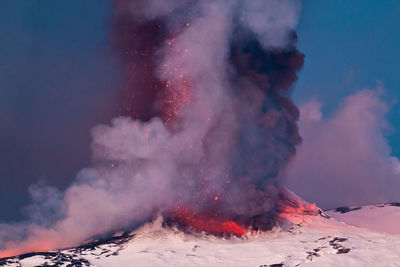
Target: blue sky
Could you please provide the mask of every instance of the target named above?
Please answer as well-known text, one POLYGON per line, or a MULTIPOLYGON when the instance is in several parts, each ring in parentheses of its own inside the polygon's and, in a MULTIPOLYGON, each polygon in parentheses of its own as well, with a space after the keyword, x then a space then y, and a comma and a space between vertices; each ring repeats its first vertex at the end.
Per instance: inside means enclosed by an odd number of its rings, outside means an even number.
POLYGON ((399 51, 400 45, 400 1, 392 0, 383 1, 375 0, 338 0, 332 1, 308 0, 303 2, 302 16, 298 27, 299 49, 306 54, 305 66, 299 75, 299 81, 294 92, 294 99, 299 104, 303 103, 313 96, 324 103, 324 112, 329 113, 333 111, 343 98, 363 88, 375 88, 378 81, 382 82, 386 90, 388 102, 394 103, 388 117, 394 128, 388 136, 394 155, 400 156, 400 113, 398 101, 400 100, 400 77, 399 72, 400 55, 399 51))
MULTIPOLYGON (((76 172, 88 164, 90 157, 90 128, 101 122, 107 122, 114 114, 114 101, 120 80, 116 60, 109 46, 108 34, 112 15, 112 0, 60 1, 3 0, 1 4, 0 13, 0 143, 0 176, 2 183, 0 190, 0 221, 20 218, 20 208, 29 202, 27 187, 39 180, 61 188, 67 186, 76 172)), ((326 0, 305 0, 303 4, 302 16, 298 27, 299 47, 306 55, 306 61, 293 94, 296 103, 301 104, 313 97, 324 102, 324 112, 328 114, 334 110, 343 98, 363 88, 374 88, 379 80, 386 88, 388 100, 393 103, 389 118, 395 129, 388 137, 395 156, 400 156, 400 113, 398 101, 400 97, 400 76, 398 72, 400 37, 400 1, 394 0, 326 0)))

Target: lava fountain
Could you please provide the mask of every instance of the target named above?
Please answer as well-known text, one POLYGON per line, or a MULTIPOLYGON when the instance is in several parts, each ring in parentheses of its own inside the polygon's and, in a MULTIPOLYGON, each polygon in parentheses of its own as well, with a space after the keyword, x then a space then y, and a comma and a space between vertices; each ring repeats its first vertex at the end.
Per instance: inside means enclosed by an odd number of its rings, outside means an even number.
MULTIPOLYGON (((296 72, 303 66, 304 55, 296 49, 296 36, 292 14, 297 7, 292 1, 209 1, 183 1, 160 1, 115 1, 118 13, 115 23, 115 43, 122 51, 121 55, 129 72, 129 82, 121 94, 120 113, 146 122, 154 117, 160 117, 171 133, 185 136, 188 142, 182 145, 184 150, 195 151, 195 162, 182 167, 181 186, 172 206, 162 209, 166 225, 176 225, 181 228, 207 232, 216 235, 242 235, 249 230, 268 230, 274 226, 282 205, 278 205, 280 190, 278 180, 279 175, 295 152, 295 146, 301 142, 296 122, 300 113, 289 97, 289 90, 297 78, 296 72)), ((191 151, 186 155, 191 158, 191 151)))

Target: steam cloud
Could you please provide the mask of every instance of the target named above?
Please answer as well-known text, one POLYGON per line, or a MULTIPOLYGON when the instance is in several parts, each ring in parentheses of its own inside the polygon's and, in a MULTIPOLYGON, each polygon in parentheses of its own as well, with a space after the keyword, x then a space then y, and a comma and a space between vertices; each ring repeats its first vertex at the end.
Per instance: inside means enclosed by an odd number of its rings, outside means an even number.
POLYGON ((121 49, 130 80, 120 101, 121 117, 113 119, 110 125, 99 125, 92 130, 93 165, 79 172, 75 183, 63 194, 54 189, 37 187, 32 189, 38 202, 31 207, 33 218, 29 224, 0 226, 0 246, 4 256, 34 250, 74 245, 97 234, 142 223, 158 213, 175 207, 178 203, 196 212, 218 209, 222 216, 241 221, 245 226, 267 230, 276 211, 277 196, 279 192, 277 178, 295 152, 295 147, 301 141, 296 123, 300 114, 288 96, 289 88, 297 78, 296 73, 302 67, 304 56, 296 48, 295 29, 299 8, 298 1, 270 0, 232 0, 129 1, 117 0, 114 39, 115 46, 121 49), (210 204, 215 196, 219 197, 218 204, 210 204), (38 214, 46 215, 50 220, 43 221, 38 214), (49 197, 41 198, 42 192, 49 197))
POLYGON ((400 175, 400 162, 398 158, 391 156, 391 151, 384 134, 388 129, 389 125, 385 118, 390 106, 384 100, 382 87, 374 90, 362 90, 346 98, 335 113, 325 119, 322 115, 321 103, 315 100, 306 103, 300 107, 301 112, 300 125, 301 134, 304 140, 298 149, 298 153, 288 168, 286 184, 307 200, 315 202, 321 207, 325 209, 351 205, 363 205, 398 201, 399 197, 400 175))

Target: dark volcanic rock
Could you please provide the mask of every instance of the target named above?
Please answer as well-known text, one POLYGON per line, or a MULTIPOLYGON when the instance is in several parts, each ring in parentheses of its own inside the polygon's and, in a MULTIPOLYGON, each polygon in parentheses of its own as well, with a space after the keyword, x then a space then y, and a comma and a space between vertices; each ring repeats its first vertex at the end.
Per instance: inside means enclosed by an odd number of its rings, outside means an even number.
POLYGON ((345 238, 335 237, 335 238, 329 241, 329 245, 333 247, 333 248, 337 250, 337 254, 344 254, 349 253, 350 249, 345 247, 341 244, 349 239, 345 238))
POLYGON ((350 248, 341 248, 343 249, 339 249, 337 252, 337 254, 345 254, 350 252, 350 248))
POLYGON ((93 266, 90 262, 82 257, 89 253, 92 255, 97 257, 102 256, 106 257, 118 255, 118 251, 122 249, 125 244, 135 236, 129 233, 125 233, 121 235, 94 241, 75 248, 70 248, 49 252, 35 252, 23 254, 18 256, 0 259, 0 266, 7 266, 11 265, 16 266, 21 266, 21 262, 19 261, 37 256, 41 256, 43 260, 41 264, 34 267, 54 267, 58 266, 77 267, 86 267, 93 266))
POLYGON ((43 267, 41 266, 52 267, 60 266, 75 267, 87 267, 92 266, 89 261, 76 255, 67 254, 60 252, 32 252, 34 253, 29 253, 17 256, 17 257, 1 259, 0 262, 0 266, 5 266, 9 265, 13 263, 19 263, 19 261, 24 259, 29 258, 36 256, 43 256, 44 260, 43 264, 36 267, 43 267))
POLYGON ((360 207, 356 207, 352 208, 348 207, 339 207, 334 210, 335 212, 346 213, 352 211, 359 210, 362 208, 360 207))

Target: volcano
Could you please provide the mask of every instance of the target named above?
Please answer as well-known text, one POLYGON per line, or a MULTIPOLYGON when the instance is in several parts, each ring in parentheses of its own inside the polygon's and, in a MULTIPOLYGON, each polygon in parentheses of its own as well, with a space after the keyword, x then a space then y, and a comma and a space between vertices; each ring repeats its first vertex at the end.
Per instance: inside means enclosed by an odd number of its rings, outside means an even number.
POLYGON ((265 214, 257 216, 254 218, 245 218, 237 216, 227 217, 221 216, 216 209, 209 209, 208 212, 198 213, 193 213, 187 208, 179 208, 165 212, 163 216, 163 225, 167 227, 175 227, 187 233, 199 233, 210 234, 215 236, 228 238, 234 236, 241 237, 248 233, 252 232, 272 230, 285 220, 290 220, 297 214, 301 214, 320 215, 328 217, 324 212, 313 204, 306 203, 289 190, 281 188, 279 194, 277 207, 273 214, 265 214), (261 222, 259 227, 251 227, 258 225, 251 220, 261 222), (279 220, 275 220, 278 216, 279 220), (275 219, 268 221, 271 218, 275 219))
MULTIPOLYGON (((396 266, 400 257, 398 250, 400 243, 400 237, 395 233, 390 234, 374 231, 378 228, 382 229, 392 222, 398 221, 399 206, 391 203, 358 207, 343 207, 326 212, 329 216, 317 209, 300 210, 297 206, 289 208, 281 215, 281 226, 268 232, 247 232, 243 235, 220 238, 205 232, 195 234, 182 231, 180 227, 165 226, 165 219, 160 217, 151 223, 146 224, 131 232, 121 232, 95 240, 90 240, 80 246, 50 251, 34 252, 13 257, 0 259, 0 266, 19 266, 23 267, 34 266, 140 266, 264 266, 285 267, 302 266, 373 266, 378 261, 386 266, 396 266), (363 220, 360 218, 371 218, 377 215, 380 219, 373 222, 363 220), (333 218, 339 218, 348 222, 353 221, 353 227, 333 218), (363 227, 367 226, 375 230, 356 227, 357 224, 363 227)), ((304 206, 314 207, 316 206, 300 201, 296 197, 296 202, 304 206)))
POLYGON ((119 116, 107 124, 98 125, 92 129, 92 164, 79 172, 74 183, 61 195, 50 195, 38 209, 53 215, 47 220, 37 220, 37 214, 28 222, 1 232, 0 255, 13 255, 34 250, 74 246, 94 236, 145 224, 161 214, 164 227, 177 228, 186 233, 210 235, 221 238, 241 238, 252 232, 269 231, 280 224, 281 215, 316 209, 289 198, 281 186, 281 179, 301 140, 298 127, 299 111, 291 99, 291 93, 299 71, 304 63, 304 54, 297 49, 297 37, 296 30, 298 5, 293 1, 234 0, 207 1, 189 0, 115 0, 111 38, 113 46, 120 56, 121 68, 126 82, 118 102, 119 116), (47 202, 54 203, 56 207, 48 207, 47 202))
POLYGON ((180 8, 172 6, 159 16, 147 16, 154 6, 144 3, 134 4, 130 1, 114 1, 119 12, 115 20, 114 41, 121 54, 127 73, 128 81, 121 94, 119 105, 121 115, 149 124, 155 119, 160 119, 168 132, 177 138, 171 146, 179 146, 179 151, 170 150, 167 161, 174 161, 177 177, 172 178, 175 184, 179 183, 177 192, 168 192, 174 202, 163 209, 165 224, 198 231, 205 231, 218 236, 232 235, 241 236, 248 231, 271 230, 276 224, 277 214, 281 212, 281 204, 285 194, 280 188, 278 177, 295 153, 295 148, 301 141, 296 123, 299 116, 298 110, 290 98, 290 90, 304 61, 304 55, 296 48, 297 38, 295 31, 290 29, 282 31, 285 41, 278 45, 263 41, 258 32, 238 18, 246 5, 244 1, 238 1, 237 5, 226 2, 217 3, 194 1, 182 1, 180 8), (213 20, 218 27, 213 27, 209 22, 213 20))

